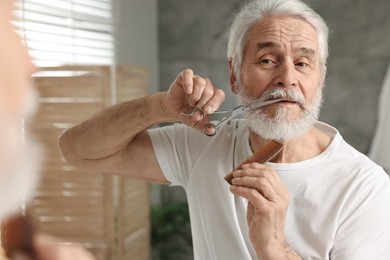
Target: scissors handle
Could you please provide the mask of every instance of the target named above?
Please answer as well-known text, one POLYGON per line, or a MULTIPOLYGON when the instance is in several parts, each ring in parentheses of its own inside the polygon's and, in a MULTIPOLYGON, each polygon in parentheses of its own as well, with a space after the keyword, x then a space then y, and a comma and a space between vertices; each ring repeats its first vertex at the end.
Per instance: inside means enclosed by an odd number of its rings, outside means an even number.
MULTIPOLYGON (((233 110, 218 110, 211 113, 211 115, 216 114, 228 114, 228 116, 224 117, 221 121, 216 124, 216 125, 212 123, 209 123, 204 127, 203 132, 206 136, 214 136, 216 132, 216 129, 216 128, 224 122, 231 118, 233 110), (213 132, 209 132, 206 130, 213 128, 215 129, 213 132)), ((181 114, 188 117, 192 116, 197 112, 199 112, 203 118, 206 114, 203 110, 203 109, 195 107, 190 113, 182 111, 181 114)))
POLYGON ((206 115, 205 114, 205 112, 200 108, 195 107, 191 112, 186 112, 182 111, 181 114, 184 116, 190 117, 194 115, 195 112, 197 112, 201 113, 202 116, 206 115))
POLYGON ((216 127, 217 127, 216 125, 212 123, 208 123, 203 129, 203 134, 210 137, 215 135, 216 133, 216 127), (214 129, 214 131, 212 132, 207 132, 208 129, 214 129))
POLYGON ((217 124, 211 123, 207 124, 203 130, 203 133, 208 136, 214 136, 216 132, 216 129, 227 122, 228 121, 236 117, 241 114, 248 109, 240 105, 240 107, 237 107, 231 110, 224 110, 216 111, 215 115, 216 114, 221 113, 225 114, 229 114, 228 115, 221 119, 217 124), (206 130, 210 128, 215 128, 215 131, 211 134, 206 132, 206 130))

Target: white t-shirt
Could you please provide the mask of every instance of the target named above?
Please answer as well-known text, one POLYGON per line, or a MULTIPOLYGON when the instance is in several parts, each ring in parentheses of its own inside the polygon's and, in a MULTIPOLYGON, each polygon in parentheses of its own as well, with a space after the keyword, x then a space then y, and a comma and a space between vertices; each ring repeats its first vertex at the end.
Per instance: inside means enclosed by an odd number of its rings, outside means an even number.
MULTIPOLYGON (((303 259, 362 260, 390 260, 390 180, 384 170, 346 143, 336 129, 317 121, 316 127, 333 138, 328 148, 321 154, 311 159, 296 163, 266 163, 276 170, 290 194, 290 202, 286 219, 285 230, 286 239, 290 245, 303 259)), ((186 191, 190 213, 195 259, 204 260, 219 260, 258 259, 249 239, 246 218, 246 209, 247 201, 230 193, 228 184, 223 177, 252 154, 249 144, 248 126, 244 120, 233 120, 220 129, 214 137, 208 137, 197 131, 180 124, 149 130, 157 158, 164 174, 171 184, 183 186, 186 191)))

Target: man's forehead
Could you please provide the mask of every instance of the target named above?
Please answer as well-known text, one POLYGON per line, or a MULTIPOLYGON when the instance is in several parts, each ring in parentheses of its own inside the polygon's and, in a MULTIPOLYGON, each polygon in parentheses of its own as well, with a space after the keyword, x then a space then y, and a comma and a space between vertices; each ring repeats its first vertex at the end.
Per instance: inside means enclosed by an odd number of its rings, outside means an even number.
POLYGON ((298 50, 302 48, 302 51, 316 50, 318 45, 318 40, 316 31, 312 25, 300 18, 289 16, 276 16, 274 17, 268 17, 252 26, 251 30, 249 31, 248 40, 255 44, 255 49, 258 50, 264 48, 273 48, 280 47, 284 44, 289 43, 297 46, 298 50))

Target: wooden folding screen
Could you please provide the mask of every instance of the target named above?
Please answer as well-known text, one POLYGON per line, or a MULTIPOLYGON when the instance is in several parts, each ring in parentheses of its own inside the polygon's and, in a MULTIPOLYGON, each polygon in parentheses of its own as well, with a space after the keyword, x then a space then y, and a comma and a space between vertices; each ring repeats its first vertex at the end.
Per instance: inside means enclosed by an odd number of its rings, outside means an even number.
POLYGON ((39 92, 40 107, 35 119, 30 126, 38 140, 44 145, 45 155, 42 170, 42 180, 36 195, 31 204, 31 209, 35 223, 41 231, 58 236, 66 240, 80 243, 90 250, 99 260, 150 259, 149 222, 149 187, 145 182, 129 178, 114 176, 108 173, 90 172, 82 171, 67 164, 62 157, 58 149, 57 142, 58 137, 63 130, 87 118, 93 114, 115 103, 140 97, 147 94, 148 74, 144 69, 133 67, 120 66, 113 68, 107 66, 93 67, 71 66, 73 67, 45 68, 35 79, 37 88, 39 92))

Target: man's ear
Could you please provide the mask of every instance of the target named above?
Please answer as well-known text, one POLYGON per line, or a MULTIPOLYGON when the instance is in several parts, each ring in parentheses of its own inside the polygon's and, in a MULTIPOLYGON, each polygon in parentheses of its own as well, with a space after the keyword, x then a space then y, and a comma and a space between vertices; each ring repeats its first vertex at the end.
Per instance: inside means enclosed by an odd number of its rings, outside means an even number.
POLYGON ((235 94, 239 93, 238 92, 237 80, 233 64, 232 58, 230 58, 229 61, 229 65, 230 79, 230 83, 231 91, 235 94))

